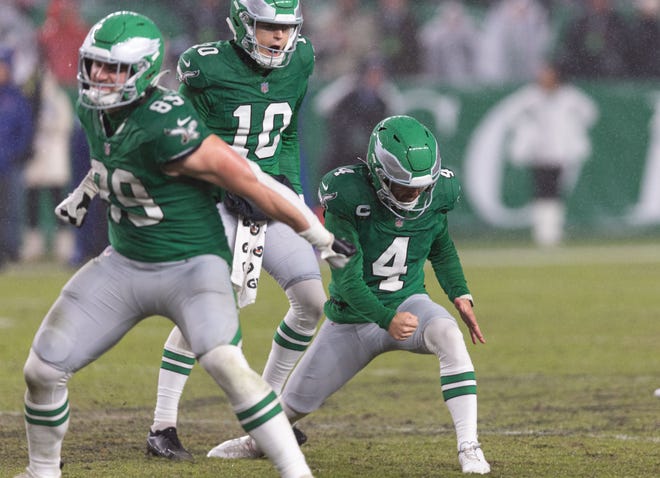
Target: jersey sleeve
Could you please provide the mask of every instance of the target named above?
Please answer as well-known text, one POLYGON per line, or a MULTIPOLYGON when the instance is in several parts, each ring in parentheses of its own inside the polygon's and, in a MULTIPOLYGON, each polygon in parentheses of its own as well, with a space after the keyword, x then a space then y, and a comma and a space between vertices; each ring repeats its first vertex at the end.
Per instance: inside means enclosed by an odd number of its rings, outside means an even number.
POLYGON ((450 237, 447 227, 443 231, 433 242, 429 256, 435 275, 440 285, 451 301, 462 295, 470 293, 461 263, 453 241, 450 237))
POLYGON ((452 210, 459 199, 461 191, 459 182, 453 172, 448 169, 442 169, 435 193, 434 206, 442 215, 444 226, 437 238, 433 241, 429 256, 436 278, 451 301, 462 295, 470 293, 456 248, 449 234, 446 213, 452 210))
POLYGON ((150 117, 145 120, 150 122, 153 132, 152 142, 159 162, 163 164, 185 158, 199 147, 206 137, 211 134, 189 101, 179 94, 172 91, 153 102, 149 105, 150 117))
POLYGON ((443 227, 431 246, 429 257, 437 280, 451 301, 462 295, 470 293, 457 251, 448 231, 446 212, 453 210, 460 197, 461 191, 460 184, 452 170, 442 169, 435 192, 434 205, 435 210, 442 215, 443 227))

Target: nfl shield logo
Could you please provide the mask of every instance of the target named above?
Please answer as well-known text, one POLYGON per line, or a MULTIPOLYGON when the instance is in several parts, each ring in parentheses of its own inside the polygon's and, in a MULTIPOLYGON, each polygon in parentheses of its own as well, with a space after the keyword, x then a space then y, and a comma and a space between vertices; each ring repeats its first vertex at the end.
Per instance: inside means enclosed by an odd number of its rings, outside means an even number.
POLYGON ((106 156, 110 156, 111 146, 109 143, 104 143, 104 152, 106 156))
POLYGON ((403 227, 404 222, 403 219, 399 218, 398 217, 395 221, 395 226, 399 228, 402 227, 403 227))
POLYGON ((269 89, 269 83, 267 82, 262 82, 261 85, 261 92, 264 94, 268 93, 269 89))

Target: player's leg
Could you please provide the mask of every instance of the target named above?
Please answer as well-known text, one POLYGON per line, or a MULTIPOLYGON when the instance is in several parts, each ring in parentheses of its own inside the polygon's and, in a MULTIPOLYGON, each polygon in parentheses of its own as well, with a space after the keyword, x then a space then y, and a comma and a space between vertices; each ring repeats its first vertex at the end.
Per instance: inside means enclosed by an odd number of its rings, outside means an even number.
POLYGON ((32 349, 24 366, 24 374, 27 387, 24 398, 24 415, 28 447, 29 463, 25 475, 18 475, 28 477, 60 477, 61 450, 63 439, 68 429, 70 412, 69 407, 67 383, 72 374, 57 369, 40 359, 32 349))
POLYGON ((167 339, 164 346, 158 379, 156 406, 154 412, 154 419, 147 437, 147 453, 154 455, 176 460, 190 460, 193 456, 182 446, 177 433, 178 407, 186 383, 195 362, 195 356, 178 327, 174 327, 167 339))
MULTIPOLYGON (((157 397, 153 421, 148 433, 146 447, 148 454, 175 460, 189 460, 193 458, 189 451, 184 448, 178 436, 177 426, 178 420, 178 408, 184 388, 195 362, 195 356, 179 328, 175 326, 166 340, 163 348, 157 386, 157 397)), ((236 217, 227 211, 225 207, 220 203, 218 209, 230 247, 233 251, 237 223, 236 217)))
POLYGON ((311 476, 311 472, 297 443, 289 421, 283 411, 277 395, 259 375, 250 368, 239 347, 230 345, 223 345, 215 348, 200 357, 200 363, 224 390, 241 425, 254 441, 257 447, 272 461, 282 477, 296 477, 311 476))
MULTIPOLYGON (((377 326, 373 324, 354 325, 350 324, 337 324, 326 320, 321 327, 316 337, 307 351, 293 370, 282 392, 281 401, 289 420, 294 422, 319 408, 328 397, 340 388, 370 362, 378 353, 373 344, 366 341, 362 331, 377 326)), ((259 446, 250 436, 244 436, 223 442, 210 451, 208 456, 227 459, 246 458, 257 458, 263 455, 259 446)))
POLYGON ((323 307, 326 297, 320 274, 318 260, 312 247, 290 228, 282 223, 273 222, 268 225, 264 250, 263 267, 278 283, 284 289, 290 304, 289 309, 275 331, 270 352, 262 376, 279 395, 292 369, 310 344, 323 313, 323 307))
POLYGON ((182 274, 169 274, 170 285, 166 286, 171 292, 166 315, 174 319, 200 363, 226 393, 233 410, 243 427, 272 461, 282 477, 292 477, 312 476, 277 396, 272 389, 248 364, 239 346, 241 334, 228 265, 217 256, 202 256, 187 261, 187 270, 182 274))
POLYGON ((127 297, 122 292, 124 280, 110 258, 101 256, 96 260, 88 263, 71 278, 46 316, 34 338, 30 353, 24 367, 24 374, 27 387, 25 395, 25 418, 29 457, 26 477, 59 477, 61 447, 69 422, 69 406, 67 382, 75 372, 100 356, 115 344, 135 324, 138 319, 128 303, 119 297, 127 297))
POLYGON ((449 410, 455 429, 460 462, 464 472, 473 473, 487 473, 491 470, 484 457, 479 445, 477 431, 477 386, 474 368, 462 334, 456 321, 445 308, 435 303, 426 295, 414 295, 399 305, 399 310, 406 310, 416 315, 420 322, 418 330, 409 340, 399 344, 399 348, 424 353, 432 353, 438 357, 440 364, 440 381, 444 401, 449 410))

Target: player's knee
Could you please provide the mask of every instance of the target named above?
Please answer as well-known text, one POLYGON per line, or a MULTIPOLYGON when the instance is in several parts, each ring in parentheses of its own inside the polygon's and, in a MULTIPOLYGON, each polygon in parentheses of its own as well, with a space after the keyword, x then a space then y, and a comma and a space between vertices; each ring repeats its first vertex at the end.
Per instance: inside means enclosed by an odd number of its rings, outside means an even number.
POLYGON ((457 325, 453 320, 443 319, 434 319, 429 322, 424 331, 424 342, 429 351, 440 357, 444 354, 450 353, 455 347, 457 343, 463 344, 463 337, 457 325))
POLYGON ((199 357, 199 362, 204 368, 209 373, 217 380, 228 381, 233 381, 235 376, 239 376, 245 370, 251 370, 240 348, 234 345, 220 345, 210 350, 199 357))
POLYGON ((31 349, 23 369, 25 382, 27 386, 29 399, 35 403, 49 403, 57 400, 65 395, 67 381, 70 377, 70 374, 59 370, 48 364, 39 358, 31 349))
POLYGON ((305 329, 314 330, 323 314, 323 307, 326 300, 326 294, 321 280, 311 279, 294 284, 285 291, 291 305, 291 309, 299 326, 305 329))
POLYGON ((251 369, 240 348, 233 345, 219 345, 198 358, 199 362, 224 391, 234 406, 240 406, 245 398, 254 394, 267 394, 271 389, 258 374, 251 369))

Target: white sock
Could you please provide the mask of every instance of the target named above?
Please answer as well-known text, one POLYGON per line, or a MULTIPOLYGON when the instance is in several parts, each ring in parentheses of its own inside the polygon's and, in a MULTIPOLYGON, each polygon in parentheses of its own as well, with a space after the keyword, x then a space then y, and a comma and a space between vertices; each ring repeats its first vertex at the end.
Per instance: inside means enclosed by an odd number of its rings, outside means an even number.
POLYGON ((273 338, 271 350, 262 376, 279 396, 290 373, 311 342, 323 313, 323 306, 326 296, 322 281, 315 279, 309 279, 297 283, 289 287, 285 291, 290 304, 290 308, 278 327, 273 338))
POLYGON ((311 476, 311 471, 306 463, 304 456, 297 443, 290 424, 283 412, 280 412, 260 426, 251 430, 249 433, 255 440, 258 446, 271 460, 282 478, 297 478, 305 476, 311 476))
POLYGON ((446 401, 446 403, 453 421, 456 433, 457 445, 467 441, 470 442, 478 442, 477 431, 477 395, 471 394, 458 396, 446 401))
POLYGON ((290 325, 286 322, 292 324, 295 319, 289 313, 278 327, 275 333, 270 353, 262 375, 264 379, 273 389, 279 395, 291 371, 307 348, 311 342, 315 331, 300 330, 299 326, 290 325))
POLYGON ((166 347, 163 351, 163 358, 159 374, 157 393, 157 400, 154 415, 154 420, 151 429, 153 431, 162 430, 169 427, 176 427, 178 416, 178 406, 187 380, 195 362, 194 354, 181 349, 171 350, 166 343, 166 347))
POLYGON ((42 405, 34 404, 25 395, 25 418, 29 455, 29 461, 28 472, 43 478, 57 478, 61 476, 60 468, 61 446, 69 424, 69 404, 67 395, 57 403, 42 405))

